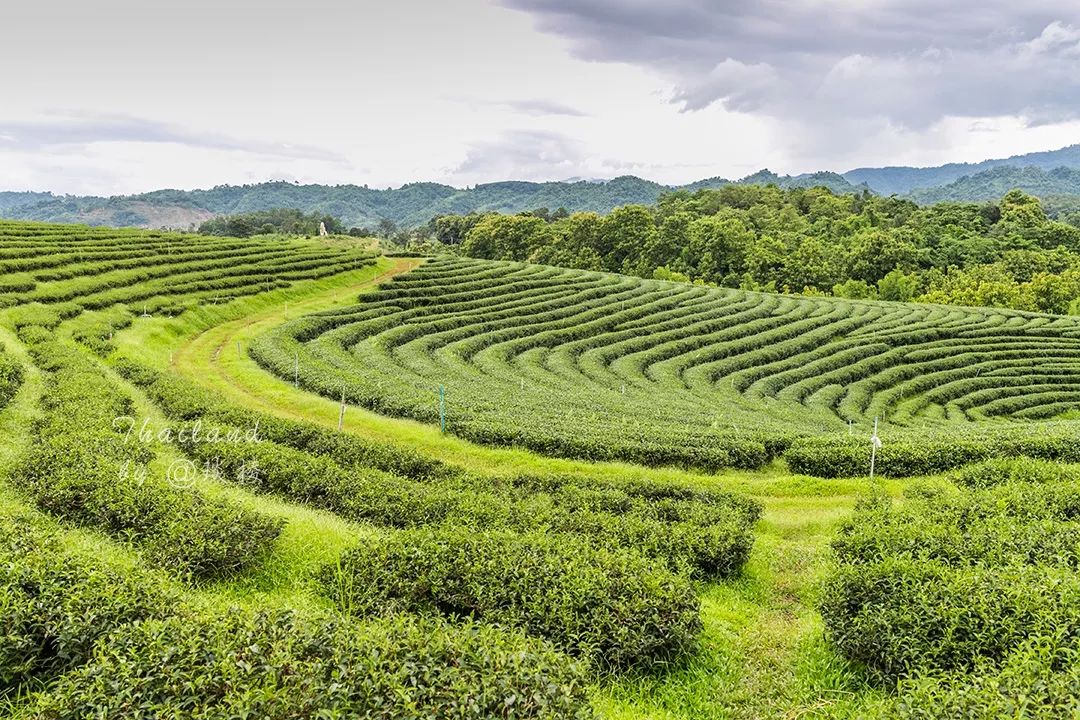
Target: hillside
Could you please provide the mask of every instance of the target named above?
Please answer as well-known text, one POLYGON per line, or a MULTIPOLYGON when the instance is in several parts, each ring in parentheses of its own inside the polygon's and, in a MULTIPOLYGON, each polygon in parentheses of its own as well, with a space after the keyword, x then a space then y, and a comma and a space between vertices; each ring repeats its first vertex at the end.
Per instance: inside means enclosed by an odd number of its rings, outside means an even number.
POLYGON ((0 191, 0 212, 6 211, 12 208, 29 205, 50 200, 53 196, 49 193, 21 192, 4 192, 0 191))
POLYGON ((349 308, 289 324, 253 347, 254 357, 265 367, 288 378, 298 351, 303 386, 332 397, 341 390, 380 412, 438 422, 431 389, 443 383, 450 391, 451 431, 476 442, 523 445, 539 452, 596 460, 618 459, 651 465, 675 463, 693 467, 758 466, 800 436, 840 431, 850 422, 864 426, 879 417, 901 426, 966 423, 1000 417, 1046 417, 1080 406, 1080 378, 1074 374, 1080 323, 1075 317, 1054 320, 991 309, 944 311, 938 307, 815 298, 801 299, 527 265, 448 259, 433 261, 366 299, 364 312, 349 308), (1030 376, 1032 364, 1050 358, 1063 369, 1052 377, 1030 376))
MULTIPOLYGON (((432 717, 608 720, 819 717, 834 720, 1007 717, 1017 701, 1047 709, 1032 718, 1069 717, 1079 677, 1071 654, 1080 624, 1077 500, 1080 387, 1080 319, 1009 311, 769 294, 527 264, 456 258, 375 257, 350 240, 199 236, 0 221, 0 466, 0 584, 9 643, 6 708, 18 718, 162 716, 223 717, 432 717)), ((788 193, 829 214, 829 202, 915 208, 888 198, 834 198, 822 190, 725 187, 731 198, 788 193)))
POLYGON ((921 204, 930 204, 943 201, 989 201, 997 199, 1012 189, 1018 189, 1041 198, 1052 198, 1060 196, 1080 195, 1080 168, 1060 167, 1048 170, 1034 166, 1022 167, 1008 167, 1002 166, 963 177, 951 183, 938 187, 915 190, 910 197, 921 204))

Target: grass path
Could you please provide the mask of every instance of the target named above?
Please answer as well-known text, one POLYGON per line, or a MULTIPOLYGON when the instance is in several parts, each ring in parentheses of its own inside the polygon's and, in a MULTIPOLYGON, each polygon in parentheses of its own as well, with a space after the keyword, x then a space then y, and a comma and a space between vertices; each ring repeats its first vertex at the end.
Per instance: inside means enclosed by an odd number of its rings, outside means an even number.
MULTIPOLYGON (((345 416, 344 431, 404 444, 453 464, 484 472, 573 472, 595 475, 623 474, 736 489, 758 498, 766 506, 752 555, 741 578, 702 587, 705 628, 702 651, 682 665, 648 677, 623 677, 595 690, 594 702, 605 718, 860 718, 880 695, 863 684, 860 675, 827 647, 815 608, 815 590, 827 567, 827 548, 837 523, 848 514, 866 483, 856 480, 821 480, 792 476, 779 464, 757 472, 730 472, 712 476, 678 470, 549 458, 523 450, 480 446, 439 432, 438 428, 409 420, 384 417, 351 405, 345 416)), ((353 303, 357 293, 416 265, 415 260, 383 258, 375 267, 198 312, 178 319, 140 319, 116 338, 122 353, 174 371, 206 387, 230 402, 279 415, 337 427, 339 403, 298 389, 262 370, 245 352, 251 340, 293 316, 353 303)), ((277 584, 295 581, 305 542, 331 551, 352 528, 321 526, 317 516, 312 516, 283 543, 266 573, 228 589, 225 594, 262 593, 277 584)), ((265 509, 295 517, 287 504, 266 499, 265 509)))

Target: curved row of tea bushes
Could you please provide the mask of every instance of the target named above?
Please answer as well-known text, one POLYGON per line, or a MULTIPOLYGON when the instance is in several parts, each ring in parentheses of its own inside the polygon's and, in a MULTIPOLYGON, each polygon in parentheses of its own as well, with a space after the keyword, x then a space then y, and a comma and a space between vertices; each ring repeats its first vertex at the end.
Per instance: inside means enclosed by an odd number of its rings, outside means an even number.
POLYGON ((673 659, 694 647, 700 629, 699 602, 688 579, 656 566, 634 552, 597 549, 587 542, 567 536, 441 529, 401 531, 350 550, 334 565, 326 567, 321 576, 324 587, 342 611, 360 616, 378 613, 411 612, 448 618, 467 618, 519 628, 599 667, 621 668, 642 667, 673 659))
POLYGON ((559 483, 508 482, 475 476, 419 482, 369 469, 344 468, 325 457, 306 453, 270 442, 238 442, 228 439, 245 435, 238 427, 210 427, 181 424, 169 429, 180 439, 179 446, 202 465, 217 469, 226 479, 242 482, 259 490, 328 509, 343 517, 396 528, 450 525, 477 529, 536 530, 576 534, 597 545, 629 548, 703 575, 727 575, 738 571, 746 561, 753 543, 752 526, 759 516, 760 506, 740 498, 708 493, 688 494, 689 499, 634 496, 615 486, 587 486, 559 483))
POLYGON ((124 624, 166 616, 176 609, 177 595, 140 570, 105 562, 68 549, 53 528, 39 518, 5 507, 0 513, 0 694, 4 695, 21 687, 47 681, 89 660, 96 642, 103 636, 124 624))
MULTIPOLYGON (((876 453, 876 474, 890 477, 909 477, 945 473, 970 464, 994 459, 1027 458, 1067 462, 1080 462, 1080 426, 1067 422, 1022 425, 1014 422, 1005 426, 963 429, 939 428, 935 430, 890 432, 882 432, 882 446, 876 453)), ((871 461, 871 446, 868 437, 834 436, 796 439, 782 456, 793 472, 819 477, 854 477, 868 475, 871 461)))
POLYGON ((1048 636, 1066 627, 1074 644, 1080 624, 1080 583, 1075 570, 1015 564, 997 567, 967 566, 954 568, 939 562, 890 557, 882 561, 845 567, 825 586, 822 610, 831 639, 848 658, 864 663, 885 681, 927 673, 972 670, 980 659, 999 664, 1027 638, 1048 636))
MULTIPOLYGON (((191 307, 286 287, 299 280, 316 279, 368 266, 375 261, 370 252, 317 241, 281 238, 250 238, 245 240, 167 233, 58 226, 0 221, 0 277, 0 307, 29 306, 28 313, 39 315, 25 324, 55 326, 47 315, 59 313, 70 316, 88 309, 104 309, 124 302, 141 312, 175 314, 191 307)), ((28 316, 19 307, 19 319, 28 316)), ((98 342, 99 349, 106 350, 106 344, 98 342)))
POLYGON ((267 554, 281 530, 281 522, 224 501, 208 499, 193 488, 172 487, 167 479, 154 475, 146 465, 155 458, 153 448, 126 435, 125 417, 134 423, 132 398, 94 362, 73 346, 55 340, 33 345, 30 352, 46 378, 41 402, 42 414, 32 427, 33 440, 12 478, 42 510, 77 524, 98 528, 137 545, 154 562, 171 571, 198 579, 218 577, 246 568, 267 554))
POLYGON ((1080 655, 1073 649, 1040 638, 1027 643, 1009 656, 1000 669, 992 667, 970 673, 956 673, 937 678, 929 678, 901 683, 899 699, 889 708, 890 715, 908 720, 970 720, 974 718, 1023 718, 1027 720, 1058 720, 1080 716, 1080 655))
POLYGON ((1013 482, 1046 483, 1080 482, 1080 467, 1051 461, 1026 458, 1011 458, 999 459, 968 465, 954 472, 950 477, 957 485, 977 489, 988 488, 1013 482))

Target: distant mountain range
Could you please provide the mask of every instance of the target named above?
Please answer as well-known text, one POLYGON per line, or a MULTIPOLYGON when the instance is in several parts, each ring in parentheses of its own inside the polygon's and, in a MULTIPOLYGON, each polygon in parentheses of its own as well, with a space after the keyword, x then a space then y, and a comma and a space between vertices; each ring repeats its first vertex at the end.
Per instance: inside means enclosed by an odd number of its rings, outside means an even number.
POLYGON ((483 211, 518 212, 542 207, 602 213, 629 203, 653 204, 662 193, 680 189, 695 190, 734 184, 775 184, 781 187, 825 186, 837 193, 869 191, 880 194, 905 196, 923 204, 945 200, 980 201, 996 199, 1012 188, 1019 188, 1041 197, 1080 196, 1080 144, 1061 149, 969 164, 952 164, 929 168, 896 167, 862 168, 843 173, 824 172, 782 177, 765 169, 736 182, 716 177, 673 188, 629 175, 606 181, 544 182, 496 182, 463 189, 435 183, 414 183, 395 189, 375 189, 353 185, 302 185, 278 182, 190 191, 162 190, 138 195, 111 197, 80 197, 31 192, 0 192, 0 218, 159 228, 191 229, 215 216, 287 207, 339 217, 346 226, 372 227, 386 219, 404 228, 424 224, 437 215, 483 211))
POLYGON ((931 188, 949 184, 966 177, 981 175, 996 168, 1005 167, 1019 168, 1024 167, 1052 170, 1061 167, 1080 168, 1080 145, 1073 145, 1058 150, 1025 154, 1002 159, 992 159, 977 163, 955 163, 929 168, 896 167, 874 168, 862 168, 843 173, 844 179, 855 184, 865 184, 877 193, 885 195, 906 195, 918 189, 931 188))

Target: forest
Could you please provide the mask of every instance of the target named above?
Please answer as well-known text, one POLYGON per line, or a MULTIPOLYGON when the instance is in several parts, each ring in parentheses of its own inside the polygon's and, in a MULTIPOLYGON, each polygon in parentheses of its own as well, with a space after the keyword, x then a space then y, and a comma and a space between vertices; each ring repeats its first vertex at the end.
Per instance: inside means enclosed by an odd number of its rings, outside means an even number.
POLYGON ((654 206, 626 205, 607 215, 540 210, 512 215, 494 213, 442 216, 428 225, 433 239, 472 258, 521 261, 758 291, 1007 308, 1052 313, 1080 311, 1080 225, 1071 214, 1052 220, 1040 199, 1014 189, 994 203, 944 202, 922 207, 909 200, 863 193, 838 195, 823 187, 783 189, 775 186, 733 185, 715 189, 681 190, 663 195, 654 206))
POLYGON ((274 209, 217 217, 200 224, 199 233, 205 235, 246 238, 255 235, 280 234, 293 235, 319 235, 320 224, 325 225, 326 230, 331 233, 343 233, 344 229, 340 222, 332 216, 315 213, 306 214, 296 209, 274 209))

